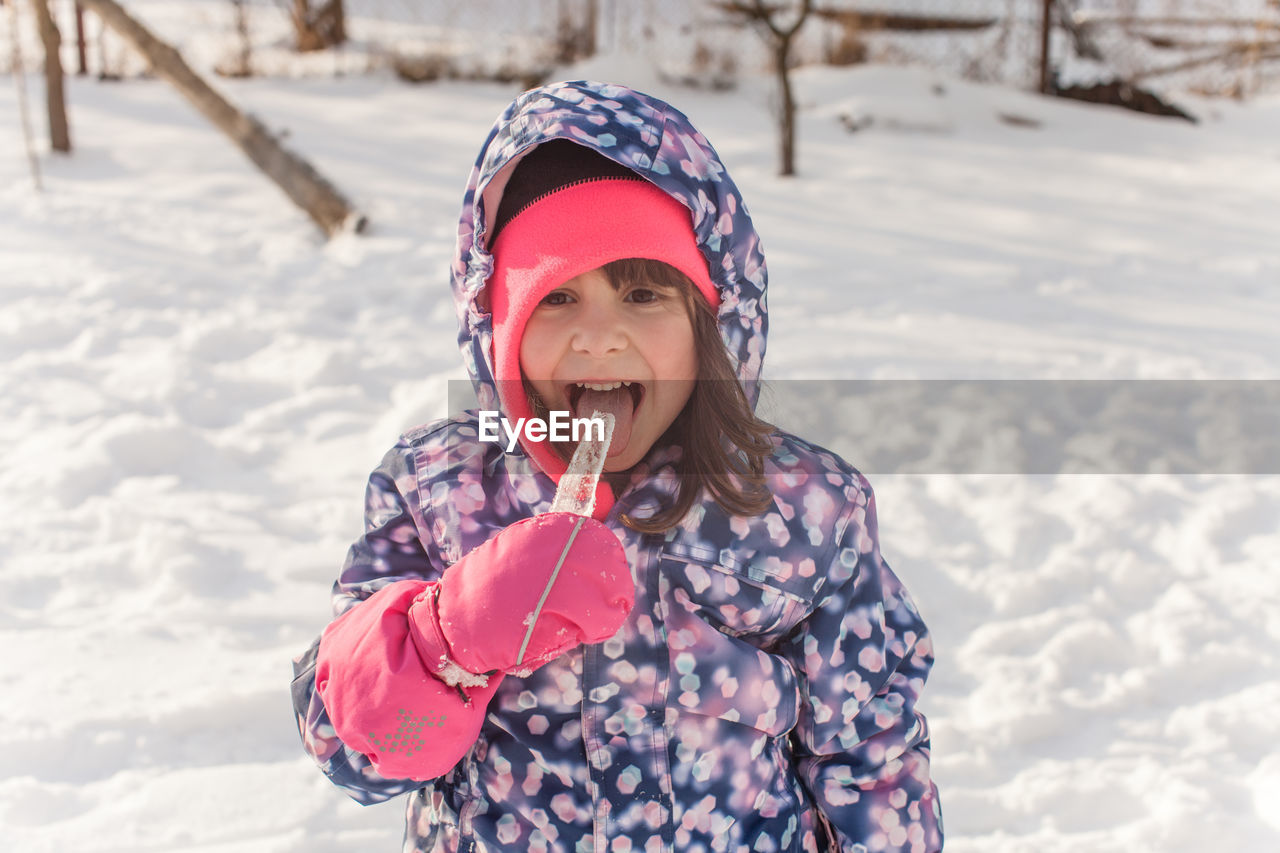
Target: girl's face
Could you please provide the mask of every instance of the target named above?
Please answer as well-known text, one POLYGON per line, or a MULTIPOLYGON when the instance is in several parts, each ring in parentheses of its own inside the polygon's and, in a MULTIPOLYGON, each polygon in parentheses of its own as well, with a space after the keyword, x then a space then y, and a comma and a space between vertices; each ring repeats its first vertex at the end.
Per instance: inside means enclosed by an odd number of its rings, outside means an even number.
POLYGON ((597 406, 615 412, 616 424, 605 471, 624 471, 635 465, 674 421, 690 397, 697 375, 694 331, 682 294, 674 287, 639 283, 615 286, 600 268, 570 279, 546 296, 535 308, 526 325, 520 348, 520 364, 524 375, 549 410, 571 411, 573 417, 589 417, 597 406))

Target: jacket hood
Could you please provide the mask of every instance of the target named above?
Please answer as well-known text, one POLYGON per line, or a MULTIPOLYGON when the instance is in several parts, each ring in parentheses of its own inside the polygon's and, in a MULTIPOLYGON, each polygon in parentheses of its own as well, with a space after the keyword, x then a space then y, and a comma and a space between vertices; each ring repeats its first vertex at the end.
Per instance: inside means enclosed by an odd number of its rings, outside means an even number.
POLYGON ((554 139, 566 139, 587 147, 641 175, 688 208, 697 244, 722 299, 717 318, 721 335, 749 400, 755 405, 767 334, 766 269, 758 238, 740 194, 711 145, 684 114, 659 99, 622 86, 585 81, 553 83, 523 93, 499 116, 483 145, 466 187, 450 279, 459 319, 459 346, 475 387, 480 409, 501 409, 494 377, 492 317, 486 308, 485 291, 495 265, 487 242, 507 179, 520 159, 538 145, 554 139))

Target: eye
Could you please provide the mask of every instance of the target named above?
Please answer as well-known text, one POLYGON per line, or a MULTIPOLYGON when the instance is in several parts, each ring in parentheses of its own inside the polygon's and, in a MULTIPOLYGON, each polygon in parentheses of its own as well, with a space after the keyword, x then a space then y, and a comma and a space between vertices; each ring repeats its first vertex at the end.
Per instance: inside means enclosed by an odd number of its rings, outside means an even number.
POLYGON ((558 306, 567 304, 571 301, 571 297, 567 292, 560 290, 555 290, 545 296, 541 301, 540 305, 551 306, 558 306))
POLYGON ((661 297, 659 293, 652 289, 644 287, 636 287, 628 291, 626 298, 628 301, 640 304, 647 304, 659 301, 661 297))

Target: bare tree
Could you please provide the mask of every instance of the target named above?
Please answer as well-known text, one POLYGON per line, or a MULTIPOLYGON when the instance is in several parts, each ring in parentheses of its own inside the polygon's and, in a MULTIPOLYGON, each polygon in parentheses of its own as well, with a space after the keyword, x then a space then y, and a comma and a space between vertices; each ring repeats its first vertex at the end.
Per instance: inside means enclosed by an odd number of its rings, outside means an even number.
POLYGON ((762 0, 726 0, 713 4, 731 17, 749 23, 766 41, 771 51, 779 89, 780 101, 778 117, 779 125, 779 175, 790 176, 795 175, 795 102, 789 76, 791 52, 795 37, 812 12, 812 0, 801 0, 797 3, 771 5, 762 0), (781 23, 788 11, 792 11, 790 24, 781 23))
MULTIPOLYGON (((19 22, 16 3, 8 3, 12 76, 16 85, 20 118, 26 152, 35 188, 38 192, 43 190, 38 158, 35 151, 34 136, 31 127, 26 91, 25 69, 21 49, 21 40, 19 30, 19 22)), ((5 0, 0 0, 1 5, 5 0)))
POLYGON ((563 64, 567 64, 596 55, 597 50, 597 34, 599 15, 598 0, 583 0, 576 2, 569 0, 558 0, 557 28, 554 40, 555 62, 563 64))
POLYGON ((74 6, 76 33, 77 57, 77 76, 83 76, 87 74, 87 49, 84 27, 84 21, 83 8, 80 2, 76 2, 74 6))
POLYGON ((233 8, 237 45, 230 57, 214 66, 215 72, 222 76, 237 78, 252 76, 252 42, 247 4, 248 0, 230 0, 233 8))
POLYGON ((44 47, 45 59, 46 96, 51 148, 55 151, 67 153, 71 150, 70 134, 65 105, 63 70, 60 57, 61 35, 51 14, 47 0, 31 0, 36 15, 40 36, 44 47))
POLYGON ((349 228, 358 232, 364 228, 365 218, 354 211, 342 195, 306 161, 283 146, 257 119, 238 110, 190 68, 175 48, 158 39, 113 0, 81 0, 85 8, 97 14, 104 23, 145 56, 156 73, 170 83, 194 106, 222 131, 271 179, 330 236, 349 228))
POLYGON ((321 50, 341 44, 346 41, 344 0, 277 0, 288 4, 290 17, 294 27, 296 49, 301 52, 321 50))

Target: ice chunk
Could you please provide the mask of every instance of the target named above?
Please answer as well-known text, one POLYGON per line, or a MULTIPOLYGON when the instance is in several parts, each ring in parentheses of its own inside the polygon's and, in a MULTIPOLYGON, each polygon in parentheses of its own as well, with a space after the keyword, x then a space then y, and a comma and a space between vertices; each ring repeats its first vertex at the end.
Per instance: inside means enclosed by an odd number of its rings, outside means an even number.
POLYGON ((597 485, 603 469, 613 435, 615 420, 611 413, 595 410, 590 419, 601 421, 604 426, 602 439, 595 436, 598 431, 594 428, 587 430, 587 436, 579 444, 574 453, 567 470, 560 479, 550 512, 568 512, 589 517, 593 512, 597 485))

